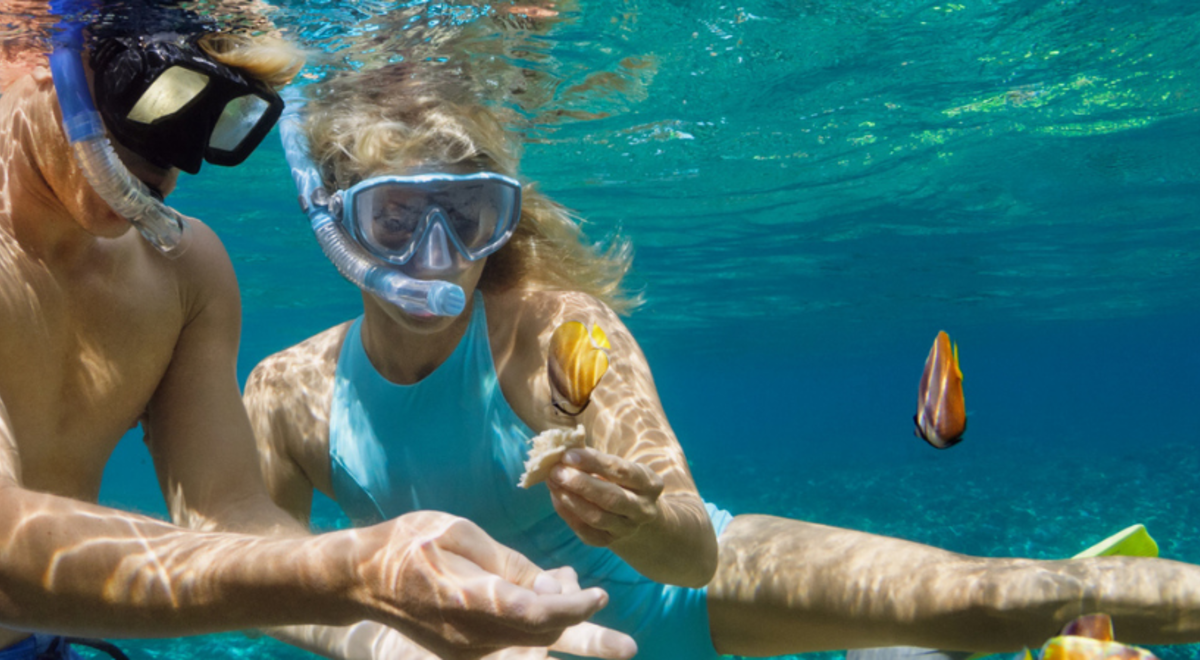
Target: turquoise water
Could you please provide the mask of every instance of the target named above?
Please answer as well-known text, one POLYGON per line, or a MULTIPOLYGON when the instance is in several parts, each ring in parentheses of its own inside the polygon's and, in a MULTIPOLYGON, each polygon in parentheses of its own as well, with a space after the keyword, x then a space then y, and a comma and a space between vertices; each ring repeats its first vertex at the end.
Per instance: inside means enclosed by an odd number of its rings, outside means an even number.
MULTIPOLYGON (((660 393, 705 497, 737 513, 770 513, 898 536, 973 554, 1061 558, 1130 523, 1144 522, 1170 558, 1200 563, 1200 214, 1200 6, 1190 1, 1119 3, 1020 0, 952 3, 669 0, 560 3, 560 21, 533 29, 512 20, 501 30, 481 14, 421 3, 284 3, 274 20, 326 55, 313 74, 385 59, 424 57, 420 42, 439 25, 461 28, 478 64, 516 95, 506 101, 528 139, 522 174, 580 213, 596 240, 619 230, 638 248, 632 280, 648 302, 628 320, 654 368, 660 393), (959 342, 971 423, 963 444, 939 453, 911 435, 911 417, 925 352, 941 328, 959 342)), ((173 203, 212 224, 225 239, 243 288, 245 327, 239 365, 242 378, 263 357, 358 313, 357 295, 323 258, 298 211, 277 141, 272 140, 235 171, 212 167, 182 183, 173 203)), ((307 657, 271 640, 223 635, 129 643, 142 657, 307 657)), ((121 445, 105 482, 104 501, 160 515, 163 509, 144 450, 133 436, 121 445)), ((1195 658, 1200 646, 1155 649, 1165 658, 1195 658)), ((321 524, 337 526, 336 510, 324 503, 321 524)))

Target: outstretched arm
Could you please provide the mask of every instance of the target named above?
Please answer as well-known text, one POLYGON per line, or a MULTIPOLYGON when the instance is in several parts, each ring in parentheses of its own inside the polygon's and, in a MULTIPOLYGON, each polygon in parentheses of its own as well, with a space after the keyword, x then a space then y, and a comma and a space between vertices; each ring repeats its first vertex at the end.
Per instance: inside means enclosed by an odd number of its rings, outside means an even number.
POLYGON ((944 649, 996 652, 1038 647, 1071 620, 1085 613, 1103 612, 1112 615, 1120 640, 1135 643, 1174 643, 1200 640, 1200 567, 1161 559, 1118 557, 1052 561, 971 557, 904 540, 772 516, 745 515, 736 517, 721 537, 720 566, 708 590, 710 625, 715 646, 720 653, 756 656, 902 644, 944 649))

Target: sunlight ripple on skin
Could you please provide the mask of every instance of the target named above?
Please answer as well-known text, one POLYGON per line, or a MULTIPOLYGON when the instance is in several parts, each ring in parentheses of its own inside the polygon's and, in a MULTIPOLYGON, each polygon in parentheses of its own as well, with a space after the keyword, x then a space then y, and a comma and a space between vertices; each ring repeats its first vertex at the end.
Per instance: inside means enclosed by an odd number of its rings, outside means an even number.
POLYGON ((21 479, 19 452, 16 446, 15 436, 12 431, 6 404, 0 399, 0 485, 11 483, 20 483, 21 479))

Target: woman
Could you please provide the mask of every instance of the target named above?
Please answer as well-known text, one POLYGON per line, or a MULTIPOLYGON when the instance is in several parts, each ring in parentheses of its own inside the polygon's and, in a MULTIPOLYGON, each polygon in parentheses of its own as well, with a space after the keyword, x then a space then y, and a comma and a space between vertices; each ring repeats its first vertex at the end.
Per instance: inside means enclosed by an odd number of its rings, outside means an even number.
MULTIPOLYGON (((515 183, 515 149, 492 114, 458 86, 445 80, 422 80, 408 67, 397 66, 333 80, 307 108, 307 135, 325 187, 337 191, 329 210, 342 216, 351 245, 331 250, 359 250, 362 262, 421 284, 439 280, 462 288, 462 314, 437 317, 402 296, 392 298, 346 262, 338 264, 363 287, 364 314, 264 360, 251 375, 245 392, 270 490, 279 504, 307 523, 314 487, 333 498, 359 524, 425 507, 470 517, 493 536, 545 565, 572 565, 583 585, 603 584, 612 600, 593 620, 634 635, 642 658, 715 658, 718 654, 764 655, 900 644, 992 652, 1039 644, 1075 616, 1099 609, 1113 615, 1123 639, 1155 643, 1200 639, 1200 569, 1164 560, 1099 559, 1064 562, 972 558, 909 542, 769 516, 731 516, 702 502, 658 399, 648 364, 616 312, 633 306, 619 288, 630 259, 626 243, 601 251, 585 244, 572 217, 532 187, 515 183), (545 360, 551 335, 566 320, 602 327, 611 343, 612 364, 588 407, 575 417, 564 413, 551 400, 545 360), (587 431, 587 447, 570 450, 550 473, 546 488, 518 489, 528 440, 541 431, 579 424, 587 431)), ((283 637, 332 656, 365 657, 391 633, 364 623, 356 645, 345 631, 292 630, 283 637)))

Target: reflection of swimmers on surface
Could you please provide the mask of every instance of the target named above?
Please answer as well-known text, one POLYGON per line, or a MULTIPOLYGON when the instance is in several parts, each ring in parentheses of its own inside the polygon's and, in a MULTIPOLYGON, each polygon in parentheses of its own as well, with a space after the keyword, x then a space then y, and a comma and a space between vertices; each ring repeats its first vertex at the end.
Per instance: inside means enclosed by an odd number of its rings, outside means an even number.
MULTIPOLYGON (((567 572, 548 574, 461 519, 427 511, 378 526, 314 537, 270 501, 257 466, 253 436, 237 388, 235 368, 241 308, 233 268, 219 240, 204 223, 180 216, 160 201, 175 185, 179 169, 195 171, 203 160, 234 166, 265 136, 282 104, 270 85, 292 76, 303 60, 283 43, 222 35, 156 36, 85 33, 75 24, 56 41, 53 72, 42 66, 16 81, 0 97, 0 479, 0 656, 31 658, 45 650, 29 630, 75 635, 161 636, 301 623, 346 623, 368 618, 394 625, 454 657, 474 657, 507 644, 547 644, 604 605, 601 590, 578 591, 567 572), (121 436, 140 420, 176 525, 95 505, 104 465, 121 436)), ((600 634, 588 627, 581 644, 600 634)))
MULTIPOLYGON (((618 286, 629 259, 621 246, 603 254, 587 248, 568 214, 530 186, 524 186, 519 220, 507 241, 516 158, 497 121, 450 80, 422 80, 411 67, 394 66, 331 80, 306 109, 308 141, 333 201, 327 209, 345 224, 346 246, 371 267, 423 280, 438 279, 463 287, 467 310, 457 317, 423 315, 419 303, 402 310, 362 278, 364 314, 262 361, 247 382, 246 398, 269 489, 278 504, 308 522, 314 488, 334 498, 356 523, 375 522, 427 506, 466 516, 537 562, 574 565, 582 584, 604 585, 612 601, 594 620, 636 636, 640 658, 715 658, 718 654, 761 655, 900 644, 987 652, 1038 645, 1082 612, 1112 613, 1124 638, 1137 644, 1200 640, 1200 568, 1166 560, 1112 557, 1065 561, 970 557, 903 540, 764 515, 731 516, 702 503, 658 400, 648 366, 632 336, 611 309, 622 304, 618 286), (553 329, 571 319, 600 325, 611 343, 612 362, 589 407, 576 418, 564 418, 549 402, 546 349, 553 329), (588 430, 588 449, 572 450, 551 475, 548 488, 517 489, 528 439, 537 432, 578 421, 588 430)), ((364 657, 389 634, 363 623, 358 646, 312 630, 288 630, 283 637, 335 656, 364 657)))

